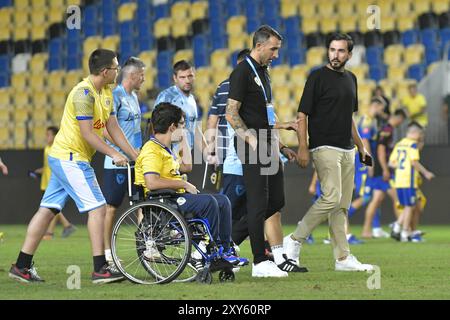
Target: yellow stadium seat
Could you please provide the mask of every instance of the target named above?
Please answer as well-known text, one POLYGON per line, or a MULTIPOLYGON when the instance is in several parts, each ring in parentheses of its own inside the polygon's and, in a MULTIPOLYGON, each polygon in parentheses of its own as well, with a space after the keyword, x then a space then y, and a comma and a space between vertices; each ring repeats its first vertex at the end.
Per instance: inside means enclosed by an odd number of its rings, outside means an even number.
POLYGON ((64 87, 64 82, 65 72, 63 71, 54 71, 50 73, 49 73, 47 81, 48 85, 48 87, 51 91, 52 92, 63 89, 64 87))
POLYGON ((290 81, 293 85, 297 86, 300 85, 304 85, 305 82, 307 78, 308 72, 310 68, 306 65, 304 64, 302 65, 297 65, 293 67, 292 68, 290 72, 290 81))
POLYGON ((144 80, 143 86, 142 86, 144 90, 153 89, 155 82, 156 73, 155 69, 151 68, 147 68, 144 72, 145 82, 144 80))
POLYGON ((215 91, 215 88, 213 87, 209 88, 208 86, 207 88, 197 89, 195 92, 195 96, 198 98, 200 106, 202 106, 204 111, 207 111, 209 108, 212 102, 212 97, 215 91))
POLYGON ((172 24, 171 33, 174 38, 176 38, 189 35, 191 32, 191 22, 187 20, 172 20, 172 24))
POLYGON ((430 11, 431 7, 430 6, 430 2, 427 0, 414 0, 412 4, 414 12, 420 15, 421 14, 430 11))
POLYGON ((54 8, 51 8, 48 14, 48 21, 50 24, 59 23, 63 22, 66 14, 65 10, 61 10, 61 8, 57 8, 53 7, 54 8))
POLYGON ((286 85, 278 85, 273 87, 273 93, 275 106, 279 106, 287 104, 291 99, 291 92, 290 88, 286 85))
POLYGON ((15 0, 14 3, 14 7, 17 11, 18 8, 19 10, 28 9, 30 6, 30 1, 28 0, 15 0))
POLYGON ((56 108, 58 108, 63 109, 65 105, 66 99, 68 94, 69 93, 63 90, 59 90, 50 93, 50 104, 53 109, 56 108))
POLYGON ((400 45, 391 45, 386 48, 384 52, 384 63, 389 66, 396 66, 401 64, 403 60, 403 56, 404 48, 403 46, 399 44, 400 45))
POLYGON ((134 19, 135 12, 137 8, 137 4, 135 3, 130 3, 132 2, 123 4, 119 7, 118 14, 118 21, 120 22, 129 21, 134 19))
POLYGON ((281 3, 281 17, 285 18, 293 16, 296 16, 298 13, 298 3, 294 2, 296 1, 288 0, 282 0, 281 3))
POLYGON ((275 84, 275 85, 282 86, 286 85, 289 81, 288 80, 290 71, 290 67, 287 65, 279 65, 274 67, 270 70, 270 74, 271 82, 275 84))
POLYGON ((91 36, 93 37, 89 37, 84 41, 83 46, 83 51, 86 56, 88 56, 95 50, 101 48, 101 43, 103 40, 103 38, 99 36, 91 36))
POLYGON ((14 24, 15 28, 23 26, 28 24, 29 18, 30 20, 30 15, 28 9, 20 10, 19 12, 16 8, 16 11, 14 11, 14 24))
POLYGON ((316 16, 312 16, 310 17, 304 17, 302 20, 302 31, 305 35, 306 34, 319 31, 319 18, 316 16))
POLYGON ((10 40, 11 38, 12 31, 10 26, 3 26, 5 27, 0 27, 0 41, 10 40))
POLYGON ((411 79, 404 79, 404 80, 397 83, 396 90, 396 98, 400 100, 401 102, 401 99, 409 94, 408 87, 411 84, 416 83, 416 81, 411 79))
POLYGON ((6 87, 8 88, 0 88, 0 109, 7 109, 11 107, 10 105, 11 103, 11 91, 10 87, 6 87))
POLYGON ((334 16, 336 13, 335 7, 335 3, 333 1, 325 0, 323 1, 319 1, 318 8, 318 12, 320 17, 322 18, 326 18, 334 16))
POLYGON ((355 16, 346 16, 343 18, 338 20, 339 24, 339 27, 340 31, 347 33, 350 32, 357 30, 358 22, 358 18, 355 16))
POLYGON ((157 20, 154 25, 154 36, 157 38, 165 37, 171 35, 171 19, 169 18, 161 18, 157 20))
POLYGON ((338 15, 341 19, 345 17, 346 20, 347 18, 355 15, 354 1, 352 0, 347 0, 345 1, 338 1, 338 4, 337 2, 336 7, 338 15))
POLYGON ((30 86, 33 91, 44 91, 46 87, 46 80, 47 74, 43 72, 44 73, 32 73, 30 76, 30 86))
POLYGON ((299 15, 303 17, 301 18, 305 18, 316 17, 317 13, 317 9, 315 1, 300 1, 299 6, 299 15))
POLYGON ((225 68, 229 66, 230 65, 229 54, 229 53, 228 49, 219 49, 214 51, 211 55, 211 66, 216 70, 225 68))
POLYGON ((363 102, 364 103, 369 103, 372 96, 373 91, 376 86, 375 82, 372 80, 366 80, 358 82, 358 100, 363 102))
POLYGON ((14 12, 13 8, 9 7, 5 7, 0 9, 0 25, 1 27, 8 26, 13 24, 13 12, 14 12))
MULTIPOLYGON (((196 70, 196 86, 200 87, 198 88, 203 88, 211 84, 212 80, 212 78, 211 73, 212 75, 211 68, 209 67, 202 67, 197 69, 196 70)), ((215 84, 218 85, 219 83, 215 84)))
POLYGON ((393 5, 394 1, 392 0, 378 0, 377 5, 380 7, 381 13, 391 13, 393 9, 393 5))
POLYGON ((18 74, 13 74, 11 78, 11 87, 12 87, 17 91, 22 92, 26 90, 28 86, 28 74, 26 73, 16 73, 18 74))
POLYGON ((4 126, 0 126, 0 149, 6 149, 9 147, 5 146, 5 145, 9 143, 10 137, 10 131, 8 127, 4 126))
POLYGON ((69 93, 70 90, 83 79, 83 71, 79 70, 72 70, 74 71, 70 71, 65 74, 65 87, 64 87, 66 92, 69 93))
POLYGON ((157 52, 156 50, 148 50, 150 51, 145 51, 141 52, 138 56, 139 60, 140 58, 146 66, 147 69, 152 68, 156 65, 155 64, 157 52))
POLYGON ((59 125, 61 121, 63 115, 64 109, 58 108, 53 108, 51 112, 51 119, 52 123, 57 124, 59 125))
POLYGON ((328 17, 320 20, 320 29, 322 33, 327 34, 331 32, 336 32, 338 29, 338 19, 335 15, 334 17, 328 17))
POLYGON ((29 38, 30 30, 28 26, 22 26, 18 28, 16 28, 13 30, 13 34, 14 40, 18 41, 22 40, 26 40, 29 38))
MULTIPOLYGON (((67 2, 68 7, 70 5, 76 5, 81 6, 84 1, 80 0, 67 0, 68 4, 67 2)), ((66 0, 61 0, 64 1, 66 0)))
POLYGON ((371 0, 357 0, 355 3, 355 7, 356 13, 358 16, 362 16, 367 17, 368 15, 367 11, 368 7, 372 5, 376 5, 375 1, 371 0))
POLYGON ((23 108, 16 108, 12 113, 15 124, 22 123, 26 123, 26 122, 29 118, 29 112, 27 109, 23 108))
POLYGON ((207 16, 208 6, 208 2, 206 1, 200 1, 196 2, 191 5, 190 16, 192 21, 203 19, 207 16))
POLYGON ((354 73, 357 79, 358 83, 363 81, 365 80, 369 69, 368 65, 366 63, 351 67, 350 70, 353 74, 354 73))
POLYGON ((33 148, 41 148, 45 147, 46 143, 46 126, 35 125, 32 129, 31 132, 33 144, 33 148))
POLYGON ((187 20, 190 18, 189 15, 191 7, 191 6, 190 2, 186 1, 182 1, 184 2, 177 2, 172 5, 171 10, 171 17, 176 20, 187 20))
POLYGON ((408 15, 411 12, 412 6, 411 0, 395 0, 393 4, 393 13, 396 14, 408 15))
POLYGON ((232 68, 228 66, 222 69, 216 70, 213 72, 212 77, 213 80, 212 85, 215 86, 217 85, 226 79, 228 79, 232 71, 232 68))
POLYGON ((227 20, 227 34, 231 36, 232 35, 238 35, 244 33, 245 33, 246 27, 246 17, 244 16, 233 16, 227 20))
MULTIPOLYGON (((31 0, 31 7, 34 9, 41 9, 47 6, 48 4, 47 5, 47 0, 31 0)), ((55 2, 57 2, 56 0, 55 2)))
POLYGON ((101 43, 101 47, 104 49, 108 49, 113 51, 117 51, 119 46, 120 40, 120 36, 116 35, 112 36, 105 37, 101 43))
POLYGON ((433 12, 440 14, 441 13, 449 11, 449 1, 447 0, 433 0, 432 2, 432 6, 433 12))
POLYGON ((302 83, 295 83, 292 88, 293 101, 295 106, 298 107, 301 98, 304 90, 304 86, 305 84, 304 82, 302 83))
POLYGON ((310 67, 311 67, 323 64, 324 60, 325 60, 326 50, 324 47, 312 47, 307 51, 306 58, 306 64, 310 67))
POLYGON ((386 96, 386 97, 391 98, 395 96, 395 90, 396 84, 390 80, 388 79, 383 79, 379 81, 379 84, 382 88, 386 96))
POLYGON ((405 77, 405 73, 407 68, 406 65, 400 65, 398 66, 390 66, 388 69, 387 75, 389 80, 396 81, 402 81, 405 77))
POLYGON ((31 113, 31 119, 35 126, 38 125, 44 125, 47 123, 48 119, 48 113, 49 109, 47 108, 35 108, 31 113))
POLYGON ((396 29, 396 18, 393 16, 387 15, 383 15, 381 21, 381 30, 386 31, 392 31, 396 29))
POLYGON ((36 25, 31 28, 31 38, 33 41, 38 40, 46 39, 47 34, 48 26, 47 24, 44 24, 40 25, 36 25))
POLYGON ((246 34, 240 34, 236 35, 230 34, 228 37, 228 49, 233 52, 234 51, 238 51, 243 49, 241 48, 246 48, 247 46, 247 39, 248 39, 246 34))
POLYGON ((48 59, 48 53, 39 53, 33 55, 30 61, 30 69, 32 73, 41 73, 45 72, 46 68, 46 64, 48 59))
MULTIPOLYGON (((50 0, 48 1, 51 8, 62 8, 66 6, 66 4, 67 0, 50 0)), ((73 4, 71 0, 69 0, 70 4, 73 4)))
MULTIPOLYGON (((0 109, 0 123, 2 124, 9 123, 11 118, 10 112, 9 109, 0 109)), ((4 125, 0 126, 0 127, 4 127, 2 126, 4 125)))
POLYGON ((193 61, 193 50, 191 49, 187 49, 183 50, 179 50, 174 54, 173 59, 173 64, 181 60, 192 61, 193 61))
POLYGON ((405 62, 408 66, 414 64, 421 63, 423 60, 424 53, 425 49, 423 45, 421 44, 415 44, 408 47, 407 47, 404 53, 404 56, 405 62))
POLYGON ((16 123, 16 125, 13 130, 14 142, 14 148, 17 149, 24 149, 26 148, 26 144, 27 132, 26 128, 24 124, 18 125, 16 123))
POLYGON ((31 18, 32 26, 35 27, 45 25, 49 24, 48 23, 48 15, 46 11, 49 9, 45 9, 39 8, 41 9, 34 9, 33 7, 33 13, 31 13, 31 18), (37 13, 35 12, 39 12, 39 14, 37 13))
POLYGON ((400 32, 405 32, 403 31, 409 30, 414 28, 414 18, 410 16, 401 16, 397 18, 397 27, 400 32))
POLYGON ((32 104, 34 108, 44 108, 48 106, 48 96, 47 92, 43 91, 35 91, 32 95, 32 104))
POLYGON ((14 96, 13 95, 14 102, 13 100, 13 105, 17 108, 31 109, 30 100, 30 94, 26 91, 16 90, 14 96))

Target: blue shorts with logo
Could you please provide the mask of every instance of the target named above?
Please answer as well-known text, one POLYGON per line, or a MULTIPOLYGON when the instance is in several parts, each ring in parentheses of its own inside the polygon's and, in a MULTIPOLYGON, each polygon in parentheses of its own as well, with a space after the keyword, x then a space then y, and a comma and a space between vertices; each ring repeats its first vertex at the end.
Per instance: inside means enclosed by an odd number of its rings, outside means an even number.
POLYGON ((403 206, 415 206, 417 201, 416 190, 415 188, 398 188, 397 190, 396 188, 399 203, 403 206))
POLYGON ((238 220, 245 215, 247 211, 246 204, 246 191, 243 177, 239 175, 229 174, 223 174, 222 187, 220 191, 220 194, 226 195, 230 201, 232 210, 232 220, 238 220))
POLYGON ((359 197, 370 198, 372 195, 372 178, 367 175, 367 173, 360 173, 356 172, 355 175, 355 189, 354 194, 355 198, 361 198, 359 197))
POLYGON ((73 199, 80 213, 91 211, 105 205, 106 202, 96 178, 95 173, 93 169, 88 162, 80 161, 76 161, 62 160, 48 156, 48 163, 52 173, 48 186, 41 201, 40 206, 46 208, 55 209, 61 212, 69 196, 73 199))
MULTIPOLYGON (((117 208, 121 205, 124 198, 124 196, 128 194, 128 178, 126 169, 104 169, 103 186, 103 190, 106 201, 106 203, 117 208)), ((136 189, 134 184, 132 184, 132 194, 136 194, 136 189)), ((131 172, 131 177, 134 177, 134 168, 131 172)))
POLYGON ((389 191, 387 190, 391 189, 391 186, 389 181, 384 181, 383 176, 379 176, 375 177, 372 177, 371 180, 371 186, 373 190, 380 190, 384 192, 389 191))

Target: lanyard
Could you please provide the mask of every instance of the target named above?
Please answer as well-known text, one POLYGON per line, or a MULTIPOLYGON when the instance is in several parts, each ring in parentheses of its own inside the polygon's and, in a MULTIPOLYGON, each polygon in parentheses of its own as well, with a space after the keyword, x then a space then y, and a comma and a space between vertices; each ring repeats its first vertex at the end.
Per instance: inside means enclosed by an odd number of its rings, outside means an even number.
MULTIPOLYGON (((252 69, 260 83, 261 83, 261 87, 265 98, 266 104, 269 104, 268 98, 265 90, 264 85, 260 78, 258 73, 255 68, 255 67, 252 62, 247 55, 246 60, 252 69)), ((269 86, 270 90, 271 90, 270 85, 269 86)), ((272 96, 272 92, 271 92, 271 96, 272 96)))
POLYGON ((172 156, 175 161, 176 159, 176 157, 172 151, 167 147, 160 142, 153 136, 152 137, 151 135, 150 140, 164 149, 172 156))

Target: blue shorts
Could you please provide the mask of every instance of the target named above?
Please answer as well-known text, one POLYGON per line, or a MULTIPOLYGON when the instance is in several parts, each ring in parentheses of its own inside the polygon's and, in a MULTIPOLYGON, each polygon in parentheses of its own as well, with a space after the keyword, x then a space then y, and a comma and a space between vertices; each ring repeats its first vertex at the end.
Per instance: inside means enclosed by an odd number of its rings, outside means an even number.
POLYGON ((397 191, 398 200, 401 206, 415 206, 417 201, 416 190, 415 188, 398 188, 397 191))
MULTIPOLYGON (((104 169, 103 190, 106 201, 106 203, 117 208, 121 205, 124 197, 128 192, 128 178, 126 169, 104 169)), ((132 194, 136 194, 136 188, 134 184, 132 184, 132 194)), ((131 177, 134 177, 134 168, 131 172, 131 177)))
POLYGON ((387 190, 391 189, 391 186, 389 181, 384 181, 382 176, 379 176, 371 178, 371 186, 373 190, 380 190, 384 192, 389 191, 387 190))
POLYGON ((87 212, 103 206, 106 202, 96 178, 94 171, 88 162, 60 160, 49 156, 48 163, 52 173, 48 186, 41 201, 40 206, 46 208, 54 209, 61 211, 65 204, 69 196, 73 199, 80 213, 87 212))
POLYGON ((220 194, 226 195, 230 201, 232 210, 232 220, 238 220, 245 215, 247 211, 246 204, 246 191, 243 177, 239 175, 229 174, 223 174, 222 187, 220 191, 220 194))

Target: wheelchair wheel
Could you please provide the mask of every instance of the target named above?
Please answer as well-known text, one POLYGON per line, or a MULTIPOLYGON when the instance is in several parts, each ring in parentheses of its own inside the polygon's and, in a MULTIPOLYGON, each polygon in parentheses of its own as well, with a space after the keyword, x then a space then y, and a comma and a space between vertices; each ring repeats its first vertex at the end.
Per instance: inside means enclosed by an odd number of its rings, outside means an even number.
POLYGON ((187 225, 183 217, 172 207, 158 201, 147 201, 135 205, 128 209, 118 220, 113 229, 111 248, 113 259, 117 267, 124 275, 128 279, 133 282, 143 284, 169 283, 175 279, 183 272, 190 257, 191 241, 187 225))

